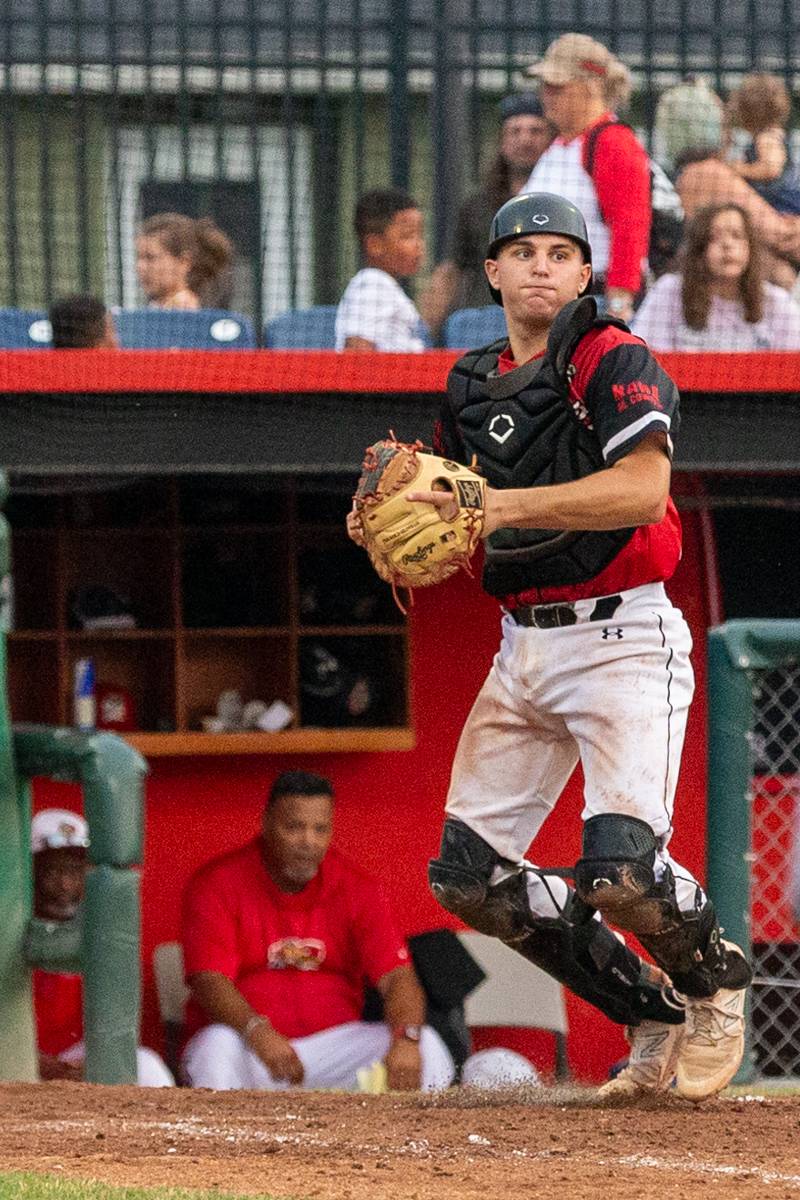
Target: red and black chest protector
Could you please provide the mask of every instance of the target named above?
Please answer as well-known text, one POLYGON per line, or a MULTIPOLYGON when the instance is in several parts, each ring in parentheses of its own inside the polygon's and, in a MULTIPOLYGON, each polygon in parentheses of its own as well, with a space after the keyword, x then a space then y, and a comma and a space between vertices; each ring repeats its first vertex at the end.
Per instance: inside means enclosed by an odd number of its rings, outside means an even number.
MULTIPOLYGON (((502 375, 497 370, 498 355, 509 345, 505 339, 464 355, 454 366, 448 379, 448 405, 468 462, 474 453, 489 484, 494 488, 512 489, 568 483, 605 468, 601 446, 585 407, 571 403, 568 384, 571 359, 577 344, 589 330, 609 325, 628 327, 611 317, 598 317, 596 303, 591 297, 578 299, 562 308, 551 329, 545 355, 502 375)), ((560 587, 589 581, 605 568, 634 534, 634 528, 605 531, 567 531, 535 529, 499 529, 487 539, 482 586, 489 594, 501 597, 536 587, 560 587)))

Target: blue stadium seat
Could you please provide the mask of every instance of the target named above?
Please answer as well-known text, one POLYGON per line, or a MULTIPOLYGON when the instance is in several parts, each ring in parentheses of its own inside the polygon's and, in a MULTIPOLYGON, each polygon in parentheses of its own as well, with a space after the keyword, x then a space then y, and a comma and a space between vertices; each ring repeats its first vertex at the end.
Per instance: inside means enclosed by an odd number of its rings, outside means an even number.
POLYGON ((452 313, 444 324, 444 347, 449 348, 457 348, 462 349, 482 346, 507 336, 505 316, 502 308, 494 303, 483 307, 461 309, 452 313))
POLYGON ((124 348, 168 349, 172 348, 211 349, 250 349, 256 346, 254 327, 250 319, 238 313, 214 309, 187 311, 155 309, 114 310, 113 317, 120 344, 124 348))
POLYGON ((0 308, 0 348, 9 349, 42 349, 51 347, 52 333, 46 311, 28 311, 12 308, 0 308))
POLYGON ((264 346, 268 348, 291 349, 335 349, 335 322, 337 306, 317 306, 306 309, 287 312, 270 319, 264 326, 264 346))

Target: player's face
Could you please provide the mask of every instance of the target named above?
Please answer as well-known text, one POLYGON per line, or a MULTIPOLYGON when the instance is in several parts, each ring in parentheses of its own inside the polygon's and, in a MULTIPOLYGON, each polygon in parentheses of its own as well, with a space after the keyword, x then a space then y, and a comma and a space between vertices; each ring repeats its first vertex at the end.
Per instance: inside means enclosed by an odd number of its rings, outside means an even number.
POLYGON ((393 276, 403 278, 410 277, 418 272, 423 263, 425 255, 424 227, 422 214, 416 207, 396 213, 382 234, 371 235, 368 243, 370 258, 373 262, 393 276))
POLYGON ((501 292, 507 316, 521 324, 536 327, 549 325, 563 306, 584 291, 591 274, 591 266, 584 262, 581 248, 569 238, 555 234, 532 234, 523 236, 501 246, 496 258, 487 260, 485 265, 489 283, 501 292))
POLYGON ((264 857, 269 871, 280 887, 287 891, 297 891, 310 882, 316 875, 327 851, 332 836, 333 802, 327 795, 310 796, 283 796, 274 801, 265 812, 263 826, 264 857))
POLYGON ((750 258, 750 246, 742 215, 735 210, 723 210, 714 217, 711 224, 710 235, 705 254, 706 263, 713 280, 722 283, 730 283, 739 280, 747 268, 750 258))
POLYGON ((523 114, 509 118, 503 123, 501 139, 501 154, 511 169, 519 171, 531 171, 552 139, 552 128, 546 119, 529 114, 523 114))
POLYGON ((191 263, 188 255, 175 256, 167 250, 158 236, 142 236, 136 239, 136 267, 138 279, 144 293, 148 300, 158 302, 169 297, 186 287, 191 263))
POLYGON ((42 918, 57 921, 67 920, 73 916, 83 898, 87 865, 86 853, 79 850, 66 848, 62 849, 48 849, 38 852, 34 857, 34 906, 36 915, 42 918))

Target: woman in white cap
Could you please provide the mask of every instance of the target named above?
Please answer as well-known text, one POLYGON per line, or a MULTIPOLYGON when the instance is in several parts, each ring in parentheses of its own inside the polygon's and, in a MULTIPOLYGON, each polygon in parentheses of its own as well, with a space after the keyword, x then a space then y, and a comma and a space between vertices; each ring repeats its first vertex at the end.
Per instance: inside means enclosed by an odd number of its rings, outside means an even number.
POLYGON ((543 110, 559 133, 534 167, 524 191, 556 193, 570 200, 584 215, 592 248, 596 292, 605 293, 607 307, 611 314, 627 321, 633 313, 634 299, 641 288, 647 257, 652 211, 649 157, 631 129, 616 120, 616 109, 626 101, 632 88, 629 70, 605 46, 585 34, 567 33, 550 44, 543 59, 529 67, 526 73, 540 80, 543 110))

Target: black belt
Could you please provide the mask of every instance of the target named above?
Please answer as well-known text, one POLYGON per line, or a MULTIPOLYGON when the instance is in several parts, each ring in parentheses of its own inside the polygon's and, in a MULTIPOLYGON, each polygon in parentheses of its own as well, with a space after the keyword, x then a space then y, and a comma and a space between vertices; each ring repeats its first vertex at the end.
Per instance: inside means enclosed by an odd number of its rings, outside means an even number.
MULTIPOLYGON (((517 625, 543 629, 574 625, 580 621, 574 603, 558 603, 537 605, 521 605, 508 612, 517 625)), ((590 621, 606 621, 613 617, 622 601, 621 594, 599 597, 590 613, 583 619, 590 621)))

